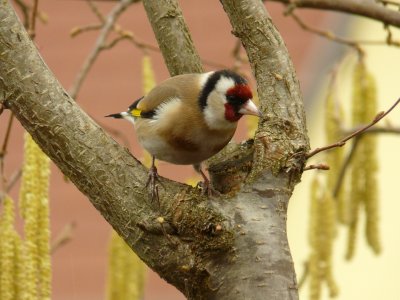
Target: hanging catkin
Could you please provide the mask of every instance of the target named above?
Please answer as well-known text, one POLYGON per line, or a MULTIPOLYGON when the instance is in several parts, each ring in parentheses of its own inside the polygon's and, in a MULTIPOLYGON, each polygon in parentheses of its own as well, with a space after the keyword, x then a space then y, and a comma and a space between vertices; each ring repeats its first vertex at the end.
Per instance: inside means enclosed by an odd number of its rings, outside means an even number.
MULTIPOLYGON (((341 124, 344 119, 343 112, 339 102, 336 99, 336 95, 334 87, 334 79, 332 79, 325 102, 325 128, 326 144, 331 144, 339 141, 342 137, 342 131, 341 124)), ((330 169, 327 173, 327 190, 333 194, 336 187, 336 184, 340 175, 340 168, 342 167, 344 152, 344 147, 340 147, 326 153, 326 161, 330 169)), ((344 194, 344 188, 343 186, 335 197, 337 208, 337 214, 338 220, 342 223, 346 223, 348 219, 344 194)))
MULTIPOLYGON (((355 245, 357 238, 357 231, 361 206, 364 205, 366 214, 366 237, 369 245, 375 253, 379 253, 381 249, 379 238, 378 223, 379 219, 378 190, 376 176, 377 168, 376 145, 376 136, 367 134, 358 138, 358 143, 351 166, 351 172, 349 202, 349 222, 348 243, 346 255, 346 259, 350 259, 354 256, 355 250, 355 245)), ((369 74, 363 61, 359 60, 354 69, 353 79, 352 122, 354 126, 359 126, 371 122, 376 113, 377 99, 375 81, 371 74, 369 74)))
POLYGON ((333 278, 332 269, 332 254, 333 242, 336 234, 336 230, 335 226, 336 222, 335 201, 332 197, 330 192, 322 188, 317 178, 314 178, 311 187, 311 201, 309 233, 309 241, 311 248, 311 253, 308 264, 310 280, 310 300, 319 300, 320 298, 322 285, 325 281, 329 289, 330 295, 332 298, 338 294, 338 288, 333 278))
POLYGON ((127 299, 134 300, 140 300, 143 294, 145 273, 145 265, 129 247, 118 235, 114 230, 112 233, 110 245, 108 285, 108 293, 107 300, 123 300, 127 299))
POLYGON ((15 231, 14 232, 14 281, 15 299, 20 300, 27 300, 29 299, 25 289, 26 278, 25 274, 25 267, 26 259, 24 246, 23 241, 20 235, 15 231))
POLYGON ((1 216, 0 223, 0 236, 1 240, 0 247, 0 299, 5 300, 11 300, 15 299, 15 291, 14 282, 16 273, 15 254, 15 244, 14 242, 16 233, 14 227, 14 202, 9 196, 5 196, 3 203, 3 212, 1 216))
POLYGON ((24 245, 26 252, 26 265, 25 269, 26 277, 26 291, 28 299, 36 300, 34 299, 46 300, 51 298, 51 273, 50 252, 49 205, 48 197, 49 181, 49 159, 41 150, 28 133, 25 133, 25 142, 23 172, 20 193, 20 213, 24 220, 24 230, 25 238, 24 245))

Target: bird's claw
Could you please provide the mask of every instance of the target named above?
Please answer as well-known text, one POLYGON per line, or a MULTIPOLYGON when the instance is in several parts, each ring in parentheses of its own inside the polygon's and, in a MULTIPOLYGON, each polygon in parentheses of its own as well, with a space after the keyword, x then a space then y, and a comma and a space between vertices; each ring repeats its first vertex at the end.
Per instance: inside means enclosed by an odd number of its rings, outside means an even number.
POLYGON ((159 194, 158 187, 157 183, 159 183, 162 187, 163 185, 160 180, 157 170, 157 169, 154 165, 150 167, 149 171, 149 175, 145 186, 147 187, 145 188, 149 188, 150 195, 152 200, 156 199, 159 206, 160 206, 159 194))
POLYGON ((214 188, 209 180, 208 179, 203 181, 202 181, 197 184, 197 187, 201 189, 202 190, 201 193, 203 195, 207 195, 208 198, 217 197, 221 195, 221 193, 214 188))

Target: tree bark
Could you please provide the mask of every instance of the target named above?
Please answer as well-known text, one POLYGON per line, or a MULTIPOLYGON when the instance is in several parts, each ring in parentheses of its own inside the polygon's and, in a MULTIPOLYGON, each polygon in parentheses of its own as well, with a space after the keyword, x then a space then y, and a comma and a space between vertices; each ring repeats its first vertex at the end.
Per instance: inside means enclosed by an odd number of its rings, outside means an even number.
POLYGON ((234 34, 241 40, 249 58, 252 69, 257 81, 257 88, 263 115, 255 136, 255 160, 257 164, 252 171, 251 180, 259 173, 265 170, 269 170, 276 174, 283 170, 292 176, 292 182, 298 182, 304 160, 303 156, 309 149, 303 102, 296 74, 286 47, 279 33, 276 29, 262 2, 255 0, 220 0, 230 19, 234 34))
MULTIPOLYGON (((211 172, 217 186, 229 184, 229 193, 217 199, 206 200, 198 190, 166 179, 161 179, 165 188, 160 188, 160 208, 150 200, 144 187, 147 179, 147 171, 128 151, 117 144, 70 98, 48 69, 7 1, 0 2, 0 101, 10 109, 43 150, 85 195, 104 217, 146 263, 168 281, 179 289, 190 299, 298 299, 295 274, 286 236, 286 209, 294 186, 299 180, 304 162, 304 155, 308 148, 303 107, 296 77, 284 44, 259 0, 241 1, 222 1, 233 25, 234 32, 241 38, 247 51, 258 82, 258 89, 265 118, 260 124, 254 143, 228 146, 212 163, 211 172)), ((185 26, 179 7, 168 9, 166 14, 156 11, 158 3, 160 8, 176 3, 171 0, 154 1, 144 0, 145 5, 157 36, 161 31, 160 48, 172 42, 175 47, 162 52, 171 59, 166 61, 172 74, 201 71, 201 67, 188 32, 180 32, 185 26), (185 44, 179 44, 183 37, 185 44)))
POLYGON ((374 20, 379 21, 385 24, 392 25, 396 27, 400 28, 400 12, 386 7, 382 4, 378 3, 378 1, 358 0, 288 0, 271 0, 269 1, 280 2, 289 5, 293 8, 308 8, 328 10, 341 12, 365 17, 374 20))
POLYGON ((203 70, 199 56, 195 48, 187 26, 178 3, 176 0, 164 0, 160 1, 152 0, 142 0, 143 4, 154 32, 161 51, 168 69, 171 76, 187 73, 201 73, 203 70))

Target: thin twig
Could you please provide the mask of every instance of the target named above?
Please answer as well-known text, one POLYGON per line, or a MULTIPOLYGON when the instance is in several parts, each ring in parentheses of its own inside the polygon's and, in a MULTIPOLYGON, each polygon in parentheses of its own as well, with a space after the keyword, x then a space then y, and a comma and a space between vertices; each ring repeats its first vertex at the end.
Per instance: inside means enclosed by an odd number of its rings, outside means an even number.
POLYGON ((341 140, 333 144, 319 148, 317 148, 310 152, 306 155, 306 159, 308 159, 317 154, 323 151, 324 151, 338 147, 342 147, 349 140, 356 136, 360 135, 366 131, 371 127, 377 123, 393 110, 398 104, 400 102, 400 98, 385 112, 381 112, 377 114, 371 123, 357 130, 351 134, 347 136, 341 140))
MULTIPOLYGON (((149 50, 160 52, 159 48, 156 46, 139 41, 135 36, 133 32, 127 30, 123 30, 120 25, 116 24, 116 23, 112 25, 114 31, 118 34, 125 39, 127 39, 135 45, 136 47, 141 48, 145 48, 149 50)), ((88 3, 90 7, 101 23, 104 24, 106 20, 105 18, 96 5, 91 1, 88 2, 88 3)), ((106 47, 107 50, 110 47, 106 47)))
POLYGON ((73 232, 76 226, 75 222, 71 222, 71 223, 66 224, 61 231, 53 241, 51 244, 50 250, 51 254, 52 254, 61 247, 71 240, 73 236, 73 232))
POLYGON ((304 168, 303 170, 305 171, 310 170, 316 169, 321 170, 329 170, 330 168, 327 164, 321 163, 317 164, 312 164, 305 167, 304 168))
POLYGON ((366 17, 383 23, 392 25, 400 28, 400 14, 397 10, 389 9, 374 1, 345 0, 275 0, 271 0, 269 1, 280 2, 287 6, 291 6, 293 9, 302 8, 310 8, 324 10, 337 11, 366 17))
POLYGON ((0 191, 0 201, 1 199, 2 201, 6 194, 9 194, 11 190, 17 181, 18 181, 22 174, 22 168, 19 168, 10 178, 8 181, 8 182, 3 181, 3 185, 6 186, 1 190, 0 191))
POLYGON ((345 175, 346 172, 355 153, 360 140, 360 136, 359 136, 355 138, 353 142, 352 147, 349 152, 341 167, 333 192, 333 197, 336 199, 339 193, 341 187, 344 181, 345 175))
MULTIPOLYGON (((392 134, 400 134, 400 127, 396 127, 389 126, 385 127, 373 127, 368 129, 364 134, 379 134, 383 133, 392 134)), ((349 133, 349 134, 365 126, 365 125, 361 126, 357 126, 356 128, 345 131, 349 133)))
POLYGON ((75 37, 82 33, 90 31, 98 30, 102 28, 103 25, 101 24, 89 24, 89 25, 78 27, 73 28, 70 32, 70 36, 73 37, 75 37))
MULTIPOLYGON (((359 137, 356 137, 353 142, 352 147, 349 152, 341 167, 333 192, 333 196, 336 198, 340 191, 340 190, 345 178, 346 172, 351 161, 354 156, 354 154, 359 143, 360 139, 359 137)), ((386 127, 374 127, 367 130, 362 134, 379 134, 383 133, 396 134, 400 134, 400 128, 386 127)))
POLYGON ((88 4, 90 8, 91 8, 94 13, 98 18, 102 24, 104 24, 106 20, 106 19, 100 11, 97 6, 93 1, 88 1, 88 4))
POLYGON ((132 43, 132 44, 138 48, 152 51, 160 53, 160 48, 154 45, 143 42, 138 40, 136 36, 131 31, 123 30, 122 29, 118 27, 117 31, 116 31, 119 35, 123 36, 132 43))
POLYGON ((36 33, 35 31, 36 27, 36 20, 38 9, 38 4, 39 0, 34 0, 34 2, 32 12, 31 21, 29 27, 29 34, 32 40, 33 38, 34 40, 36 33))
POLYGON ((298 289, 300 290, 303 286, 309 274, 309 262, 307 261, 305 261, 303 265, 304 265, 304 270, 302 275, 299 280, 298 285, 298 289))
POLYGON ((23 17, 23 23, 25 28, 28 28, 29 26, 29 9, 30 9, 28 5, 22 0, 14 0, 17 5, 18 5, 21 10, 23 17))
POLYGON ((73 84, 69 91, 70 96, 75 99, 81 87, 83 82, 98 56, 105 44, 107 37, 112 29, 116 21, 123 11, 125 11, 128 6, 131 5, 133 0, 121 0, 111 11, 108 16, 97 39, 94 47, 91 52, 86 59, 73 84))
POLYGON ((357 42, 336 36, 335 34, 329 31, 325 31, 315 28, 312 27, 303 22, 293 11, 288 12, 296 22, 303 30, 307 31, 336 42, 342 44, 352 47, 358 51, 363 52, 361 48, 357 42))
POLYGON ((400 2, 393 1, 387 0, 379 0, 376 2, 379 2, 383 4, 384 6, 388 5, 392 5, 397 7, 400 8, 400 2))
MULTIPOLYGON (((158 46, 152 44, 146 43, 137 38, 133 32, 128 30, 122 29, 120 25, 116 24, 113 24, 113 31, 120 35, 122 37, 114 40, 113 46, 121 40, 126 40, 132 43, 136 47, 143 50, 147 50, 155 52, 160 54, 160 50, 158 46)), ((101 28, 105 22, 105 18, 96 5, 90 0, 88 3, 90 7, 101 23, 100 25, 90 25, 83 27, 79 27, 75 28, 71 31, 71 35, 75 36, 85 31, 95 30, 97 26, 101 28)), ((224 69, 228 68, 226 65, 206 59, 202 59, 202 63, 207 66, 219 69, 224 69)), ((104 46, 102 50, 110 49, 111 42, 108 46, 104 46)))
POLYGON ((9 118, 5 135, 2 146, 0 152, 0 167, 1 181, 4 188, 5 181, 4 168, 4 159, 7 152, 7 149, 9 140, 14 117, 14 115, 15 114, 11 113, 9 118))
POLYGON ((363 51, 360 45, 386 45, 400 47, 400 42, 392 40, 392 35, 390 29, 386 28, 384 29, 387 31, 387 35, 386 39, 381 41, 367 40, 353 40, 341 37, 336 35, 330 31, 324 31, 317 28, 312 27, 304 22, 301 18, 292 11, 289 13, 299 26, 304 30, 338 43, 351 47, 362 53, 363 51))
POLYGON ((127 39, 128 39, 128 36, 124 36, 123 35, 119 36, 114 39, 109 43, 102 46, 101 50, 107 50, 112 48, 117 45, 120 41, 127 39))
POLYGON ((391 28, 388 24, 384 24, 384 28, 387 33, 386 41, 385 41, 387 45, 392 46, 390 45, 396 46, 400 46, 400 42, 398 41, 394 41, 393 39, 393 35, 391 29, 391 28))
POLYGON ((15 171, 8 181, 4 192, 9 193, 16 183, 21 178, 22 172, 22 167, 21 167, 16 171, 15 171))
POLYGON ((241 45, 241 40, 239 39, 237 39, 235 43, 234 47, 232 51, 232 56, 236 59, 240 60, 241 59, 240 54, 241 47, 242 43, 241 45))

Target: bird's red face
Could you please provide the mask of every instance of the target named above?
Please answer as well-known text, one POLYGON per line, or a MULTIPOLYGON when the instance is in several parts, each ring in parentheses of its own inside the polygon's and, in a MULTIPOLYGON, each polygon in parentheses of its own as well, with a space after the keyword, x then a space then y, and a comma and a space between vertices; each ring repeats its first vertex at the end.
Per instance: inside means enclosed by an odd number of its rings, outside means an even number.
POLYGON ((225 119, 231 122, 237 122, 244 114, 260 116, 260 112, 252 101, 252 92, 247 84, 236 84, 236 85, 228 89, 226 93, 226 97, 227 101, 225 104, 225 119))

